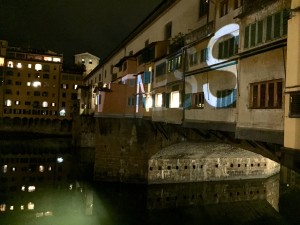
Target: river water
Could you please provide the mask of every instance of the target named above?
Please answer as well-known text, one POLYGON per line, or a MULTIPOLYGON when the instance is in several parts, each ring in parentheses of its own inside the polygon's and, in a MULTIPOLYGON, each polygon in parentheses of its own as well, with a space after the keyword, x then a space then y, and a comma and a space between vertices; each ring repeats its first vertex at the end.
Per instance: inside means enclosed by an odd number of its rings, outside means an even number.
POLYGON ((69 140, 63 139, 28 139, 20 140, 0 140, 0 225, 17 225, 21 224, 28 225, 97 225, 161 225, 226 224, 265 224, 300 224, 300 176, 296 156, 295 154, 286 155, 283 161, 286 166, 281 166, 280 173, 266 179, 191 183, 180 184, 154 185, 111 183, 100 182, 95 183, 79 180, 76 173, 78 165, 74 159, 74 150, 69 140))

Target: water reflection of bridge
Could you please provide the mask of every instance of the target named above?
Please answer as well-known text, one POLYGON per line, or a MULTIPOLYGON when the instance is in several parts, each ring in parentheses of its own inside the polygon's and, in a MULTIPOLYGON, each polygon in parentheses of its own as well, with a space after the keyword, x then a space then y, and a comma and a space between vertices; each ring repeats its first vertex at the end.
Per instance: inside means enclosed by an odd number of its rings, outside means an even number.
POLYGON ((208 205, 228 203, 263 200, 267 201, 275 210, 278 210, 279 192, 279 176, 278 174, 266 179, 237 180, 235 181, 225 181, 203 182, 194 183, 174 184, 156 184, 148 186, 148 196, 147 205, 149 209, 175 208, 191 206, 208 205))

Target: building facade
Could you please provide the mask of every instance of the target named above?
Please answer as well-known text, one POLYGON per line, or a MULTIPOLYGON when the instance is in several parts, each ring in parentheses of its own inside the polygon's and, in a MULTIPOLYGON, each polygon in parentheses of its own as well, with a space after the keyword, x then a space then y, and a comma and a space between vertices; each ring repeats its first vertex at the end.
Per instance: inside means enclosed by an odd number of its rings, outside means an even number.
POLYGON ((1 88, 1 117, 29 119, 65 119, 69 120, 72 119, 73 113, 77 106, 77 86, 82 83, 82 71, 76 70, 63 69, 63 56, 50 51, 43 51, 39 50, 10 47, 3 45, 7 47, 1 51, 1 56, 3 55, 1 67, 1 79, 2 83, 1 88))
POLYGON ((233 133, 237 139, 248 140, 296 149, 300 149, 297 139, 299 105, 297 83, 298 78, 299 50, 299 1, 243 0, 223 0, 211 1, 175 0, 173 1, 163 1, 135 31, 106 59, 95 68, 84 80, 85 85, 90 85, 96 97, 90 102, 93 115, 101 117, 136 117, 149 118, 153 121, 177 124, 191 128, 233 133))

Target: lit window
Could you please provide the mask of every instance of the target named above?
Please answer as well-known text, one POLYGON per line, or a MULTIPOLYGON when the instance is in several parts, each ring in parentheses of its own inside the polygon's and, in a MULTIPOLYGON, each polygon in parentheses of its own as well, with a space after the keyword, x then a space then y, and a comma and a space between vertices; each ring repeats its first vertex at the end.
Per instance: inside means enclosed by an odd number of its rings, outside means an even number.
POLYGON ((33 87, 40 87, 41 86, 41 82, 37 81, 33 82, 32 86, 33 84, 33 87))
POLYGON ((45 56, 44 59, 44 61, 52 61, 52 57, 49 57, 45 56))
POLYGON ((6 204, 1 204, 0 207, 0 211, 4 212, 6 209, 6 204))
POLYGON ((12 101, 8 99, 8 100, 5 101, 5 105, 8 106, 12 106, 12 101))
POLYGON ((179 91, 173 91, 175 92, 171 92, 171 103, 170 107, 173 108, 179 108, 180 102, 180 95, 179 91))
POLYGON ((35 64, 35 70, 38 71, 42 70, 42 65, 40 64, 35 64))
POLYGON ((25 191, 26 188, 24 184, 21 188, 22 191, 25 191))
POLYGON ((146 100, 146 108, 151 108, 153 106, 153 102, 152 97, 151 95, 147 95, 146 100))
POLYGON ((20 208, 20 210, 24 210, 24 205, 21 205, 20 208))
POLYGON ((20 105, 20 101, 15 101, 16 106, 17 105, 20 105))
POLYGON ((30 210, 34 210, 34 204, 31 202, 29 202, 27 207, 29 211, 30 210))
POLYGON ((48 102, 47 101, 43 101, 42 103, 42 107, 45 107, 43 108, 48 107, 48 102))
POLYGON ((54 57, 53 60, 53 62, 61 62, 61 59, 59 58, 54 57))
POLYGON ((12 172, 15 172, 16 170, 15 166, 14 168, 13 166, 11 169, 12 172))
POLYGON ((157 93, 159 94, 156 94, 155 106, 158 107, 162 107, 163 99, 162 93, 157 93))
POLYGON ((52 167, 50 165, 48 168, 49 173, 51 170, 52 172, 52 167))
POLYGON ((7 66, 7 67, 12 68, 13 68, 13 62, 12 61, 8 61, 7 66))
POLYGON ((75 90, 77 90, 78 85, 76 83, 73 88, 75 90))
POLYGON ((49 211, 47 211, 43 214, 46 216, 53 216, 53 212, 49 211))
POLYGON ((10 210, 14 210, 14 206, 10 206, 10 210))
POLYGON ((45 166, 41 165, 39 167, 39 172, 44 172, 44 167, 45 166))
POLYGON ((53 102, 51 104, 52 108, 53 107, 57 104, 53 102))
POLYGON ((61 109, 63 110, 60 110, 60 116, 66 116, 66 112, 65 109, 61 109))
POLYGON ((4 66, 4 58, 2 57, 0 57, 0 66, 4 66))
POLYGON ((3 168, 3 173, 7 173, 8 166, 6 165, 4 165, 3 168))
POLYGON ((27 86, 31 86, 31 82, 27 82, 27 86))
POLYGON ((81 59, 82 64, 86 63, 85 62, 85 59, 81 59))
POLYGON ((64 157, 58 157, 57 159, 57 163, 62 163, 64 161, 63 158, 64 157))
POLYGON ((28 186, 28 192, 34 192, 35 190, 35 186, 28 186))
POLYGON ((92 60, 90 58, 89 63, 90 64, 92 64, 92 60))
POLYGON ((32 64, 28 64, 28 68, 32 68, 32 64))
POLYGON ((21 63, 17 63, 17 68, 22 68, 22 64, 21 63))

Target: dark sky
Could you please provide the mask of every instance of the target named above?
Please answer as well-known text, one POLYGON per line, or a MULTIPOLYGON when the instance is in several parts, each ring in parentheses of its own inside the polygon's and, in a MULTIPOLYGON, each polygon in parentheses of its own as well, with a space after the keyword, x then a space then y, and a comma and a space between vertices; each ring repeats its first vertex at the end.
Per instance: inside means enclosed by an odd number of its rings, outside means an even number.
POLYGON ((22 47, 28 47, 49 50, 64 54, 64 61, 68 63, 73 62, 73 55, 78 53, 89 52, 101 58, 105 58, 109 52, 113 49, 159 4, 163 0, 0 0, 0 39, 8 40, 9 46, 22 47))

